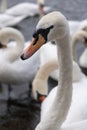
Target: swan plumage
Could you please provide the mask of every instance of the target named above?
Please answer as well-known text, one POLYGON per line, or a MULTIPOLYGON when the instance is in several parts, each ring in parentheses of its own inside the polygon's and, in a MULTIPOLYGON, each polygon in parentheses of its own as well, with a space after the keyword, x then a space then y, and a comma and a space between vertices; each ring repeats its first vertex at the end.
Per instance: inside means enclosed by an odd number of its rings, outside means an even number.
MULTIPOLYGON (((48 85, 47 81, 48 83, 48 78, 51 72, 52 74, 52 71, 57 70, 57 72, 57 74, 59 70, 56 69, 58 69, 58 61, 54 59, 52 60, 51 60, 41 66, 36 75, 34 78, 33 82, 32 83, 32 91, 34 99, 38 101, 39 99, 38 100, 38 95, 39 93, 41 97, 42 96, 46 95, 47 97, 48 93, 48 85)), ((83 73, 82 74, 80 67, 79 69, 79 65, 75 62, 73 62, 73 79, 72 79, 74 83, 78 82, 76 83, 82 82, 80 81, 84 78, 82 77, 85 77, 83 73)), ((58 77, 59 79, 59 76, 58 77)))
POLYGON ((84 68, 87 68, 87 49, 86 47, 79 60, 79 62, 80 66, 84 68))
POLYGON ((8 27, 1 29, 0 32, 0 41, 3 45, 7 45, 7 47, 3 49, 4 48, 0 49, 0 67, 1 65, 0 70, 0 81, 4 82, 5 83, 16 84, 20 83, 18 84, 25 82, 23 83, 28 82, 29 82, 33 80, 34 76, 36 73, 38 69, 39 65, 38 61, 37 63, 37 58, 39 61, 39 52, 30 59, 26 61, 25 62, 20 59, 21 52, 23 51, 24 47, 24 39, 22 34, 18 30, 8 27), (15 40, 17 41, 13 42, 8 43, 10 39, 15 40), (33 68, 33 70, 30 69, 33 68), (35 61, 35 65, 34 63, 35 61))
MULTIPOLYGON (((49 43, 43 46, 40 50, 40 64, 41 66, 52 59, 56 59, 57 61, 57 50, 56 45, 55 45, 50 42, 49 43), (53 52, 55 53, 52 53, 53 52)), ((85 44, 87 37, 87 32, 83 30, 78 30, 72 37, 71 43, 72 47, 72 51, 74 60, 77 62, 77 57, 76 46, 79 41, 85 44)), ((87 60, 85 60, 84 59, 86 59, 86 48, 85 50, 79 59, 79 63, 81 67, 82 66, 83 68, 82 63, 83 63, 85 67, 85 65, 87 60), (84 63, 82 62, 81 64, 82 59, 83 60, 84 60, 84 63)), ((58 75, 57 71, 53 71, 50 75, 53 79, 57 80, 58 79, 58 75)))
MULTIPOLYGON (((87 119, 87 113, 85 107, 86 109, 87 104, 85 100, 87 97, 87 92, 86 94, 87 88, 87 79, 86 81, 84 77, 82 80, 82 85, 78 84, 78 86, 73 84, 73 88, 77 89, 78 91, 78 93, 74 92, 73 97, 72 96, 72 60, 70 42, 69 44, 70 40, 69 30, 66 18, 60 13, 58 12, 53 12, 49 14, 42 17, 42 18, 39 22, 36 29, 36 33, 33 34, 33 37, 31 45, 25 50, 21 57, 22 59, 26 59, 29 57, 30 57, 47 41, 55 40, 58 48, 57 47, 58 51, 59 75, 59 85, 52 90, 48 96, 44 101, 42 104, 41 119, 39 124, 37 125, 35 130, 59 130, 62 128, 62 123, 64 129, 64 126, 67 127, 67 124, 71 123, 85 119, 87 119), (48 105, 49 101, 51 103, 48 105), (53 98, 54 95, 54 100, 53 98), (63 124, 65 123, 66 125, 63 124)), ((87 128, 85 124, 85 129, 87 128)))
POLYGON ((24 16, 17 16, 17 17, 9 15, 5 13, 4 14, 0 14, 0 25, 1 29, 3 27, 11 26, 14 26, 18 24, 20 22, 26 17, 24 16))
POLYGON ((87 50, 86 46, 87 42, 87 32, 83 30, 79 30, 79 32, 78 30, 74 36, 73 34, 72 43, 72 47, 73 59, 77 62, 79 62, 79 65, 84 68, 87 68, 87 59, 86 61, 87 54, 87 50), (84 43, 85 48, 80 57, 78 61, 77 59, 77 55, 76 48, 78 41, 82 41, 80 42, 84 43))
MULTIPOLYGON (((25 3, 21 3, 14 6, 10 8, 5 11, 6 14, 14 16, 26 16, 26 17, 38 15, 39 13, 38 4, 27 2, 23 2, 25 3)), ((51 7, 46 7, 48 6, 44 7, 44 11, 47 12, 51 10, 51 7)))

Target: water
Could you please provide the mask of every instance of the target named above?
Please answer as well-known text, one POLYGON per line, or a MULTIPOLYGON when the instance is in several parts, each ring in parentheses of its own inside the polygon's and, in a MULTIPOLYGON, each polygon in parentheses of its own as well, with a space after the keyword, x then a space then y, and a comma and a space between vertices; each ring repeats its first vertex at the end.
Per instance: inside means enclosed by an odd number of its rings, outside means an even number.
MULTIPOLYGON (((38 123, 40 119, 40 103, 38 103, 31 99, 31 103, 28 99, 23 102, 23 99, 22 102, 24 104, 24 108, 22 105, 21 107, 19 106, 12 105, 10 106, 10 110, 11 111, 7 112, 7 102, 1 101, 0 104, 0 130, 34 130, 35 127, 38 123)), ((53 7, 53 9, 57 11, 61 11, 66 17, 69 20, 82 20, 87 18, 87 0, 44 0, 46 1, 46 5, 53 7)), ((25 41, 30 40, 35 29, 36 25, 39 20, 39 18, 37 15, 36 17, 28 18, 23 21, 16 26, 16 28, 20 30, 23 34, 25 38, 25 41)), ((34 0, 7 0, 8 4, 8 7, 10 7, 18 3, 25 2, 32 2, 36 3, 36 1, 34 0)), ((25 93, 27 89, 28 92, 28 87, 24 88, 26 87, 25 86, 24 84, 22 88, 21 85, 18 90, 15 86, 14 89, 14 93, 16 88, 19 93, 18 94, 23 90, 23 92, 25 91, 25 93), (23 89, 25 88, 25 90, 23 89)), ((49 80, 49 85, 51 85, 50 89, 51 88, 58 83, 50 79, 49 80)), ((79 55, 80 55, 84 48, 82 45, 79 48, 78 46, 78 51, 79 55)), ((25 97, 27 98, 26 95, 25 97)))

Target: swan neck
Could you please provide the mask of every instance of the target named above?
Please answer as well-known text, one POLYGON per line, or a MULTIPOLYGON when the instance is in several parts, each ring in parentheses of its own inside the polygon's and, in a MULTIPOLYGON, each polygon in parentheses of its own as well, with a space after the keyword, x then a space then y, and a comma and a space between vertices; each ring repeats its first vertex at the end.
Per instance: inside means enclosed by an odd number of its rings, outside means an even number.
POLYGON ((70 34, 65 34, 67 35, 62 38, 63 39, 56 40, 57 45, 57 49, 58 53, 57 51, 58 55, 59 67, 59 85, 62 90, 63 88, 65 92, 65 87, 66 85, 69 89, 70 87, 68 86, 71 86, 72 82, 72 57, 71 50, 70 41, 70 37, 68 35, 70 34), (68 85, 67 83, 68 80, 68 85))
POLYGON ((75 36, 73 36, 72 39, 72 50, 73 60, 77 62, 77 57, 76 48, 78 41, 77 37, 75 36))
POLYGON ((16 41, 16 45, 8 49, 7 47, 8 50, 6 56, 8 60, 8 61, 12 62, 18 59, 22 52, 24 47, 24 37, 23 36, 19 31, 11 29, 8 29, 7 34, 6 32, 6 36, 5 39, 7 44, 10 39, 11 39, 16 41))
POLYGON ((58 64, 56 60, 52 60, 48 62, 42 66, 37 74, 37 78, 41 78, 42 80, 47 81, 49 74, 55 70, 56 69, 58 69, 58 64))
POLYGON ((60 128, 62 124, 65 120, 68 113, 69 108, 70 108, 72 96, 72 58, 71 54, 70 43, 69 34, 66 34, 66 36, 59 40, 56 40, 57 44, 58 55, 59 65, 59 84, 57 88, 57 91, 54 102, 52 106, 52 111, 56 111, 56 119, 55 119, 57 123, 56 122, 57 127, 57 130, 58 130, 59 127, 60 128))

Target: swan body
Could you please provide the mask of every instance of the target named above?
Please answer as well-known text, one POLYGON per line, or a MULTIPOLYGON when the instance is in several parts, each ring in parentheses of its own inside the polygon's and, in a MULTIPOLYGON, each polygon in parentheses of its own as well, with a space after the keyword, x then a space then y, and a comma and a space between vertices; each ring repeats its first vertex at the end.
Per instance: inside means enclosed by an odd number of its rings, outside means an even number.
POLYGON ((20 59, 21 52, 23 51, 24 45, 24 39, 22 35, 18 30, 10 28, 11 27, 7 27, 0 30, 0 41, 3 45, 7 45, 7 47, 5 48, 0 49, 0 67, 1 65, 0 70, 0 81, 5 83, 16 84, 26 83, 32 81, 38 69, 39 63, 38 61, 37 63, 37 58, 39 61, 39 52, 30 59, 26 61, 25 62, 20 59), (9 40, 11 39, 16 40, 16 42, 12 42, 8 43, 8 39, 9 40), (35 63, 35 64, 32 63, 36 62, 35 63), (30 69, 33 68, 33 70, 30 69))
MULTIPOLYGON (((65 122, 64 121, 64 125, 71 123, 81 121, 79 120, 87 119, 87 114, 86 109, 85 109, 87 105, 85 101, 86 97, 87 97, 86 94, 87 86, 86 88, 87 82, 87 80, 85 76, 83 74, 82 77, 79 81, 80 82, 77 82, 73 83, 73 91, 72 100, 71 104, 70 109, 65 122)), ((49 111, 49 109, 53 103, 54 102, 57 91, 57 87, 56 87, 52 89, 50 93, 47 97, 42 104, 42 110, 41 114, 43 119, 44 114, 44 112, 45 114, 48 109, 49 111)))
MULTIPOLYGON (((85 108, 87 107, 87 102, 86 104, 85 100, 87 97, 86 91, 87 87, 85 85, 84 87, 86 79, 82 78, 81 83, 82 81, 82 86, 78 86, 81 85, 78 82, 76 86, 73 82, 73 85, 72 83, 72 59, 70 43, 70 39, 69 30, 66 18, 60 13, 58 12, 53 12, 46 15, 42 17, 37 26, 36 31, 33 35, 32 43, 31 44, 24 52, 21 57, 22 59, 26 59, 34 54, 42 45, 48 41, 55 40, 57 45, 58 54, 59 72, 59 85, 52 90, 48 96, 44 101, 42 104, 42 108, 41 117, 40 123, 37 125, 35 130, 59 130, 63 127, 67 127, 67 124, 82 120, 87 118, 87 113, 85 108), (74 89, 78 89, 74 91, 73 92, 73 97, 72 95, 72 84, 74 89), (78 93, 76 93, 76 91, 79 89, 78 93), (48 103, 48 102, 50 102, 49 106, 48 103), (69 115, 72 113, 72 116, 69 115), (63 124, 65 123, 66 125, 63 124), (37 38, 38 36, 38 40, 37 38)), ((86 129, 87 124, 83 127, 86 129)))
MULTIPOLYGON (((14 6, 8 9, 7 9, 5 13, 9 15, 16 16, 26 16, 26 17, 38 15, 39 13, 38 5, 33 3, 28 2, 26 3, 21 3, 14 6)), ((49 7, 44 7, 44 11, 47 12, 48 12, 52 9, 49 7)))
POLYGON ((0 27, 3 28, 1 27, 14 26, 18 24, 18 23, 22 21, 25 17, 26 16, 20 16, 16 17, 3 13, 5 14, 0 14, 0 27))

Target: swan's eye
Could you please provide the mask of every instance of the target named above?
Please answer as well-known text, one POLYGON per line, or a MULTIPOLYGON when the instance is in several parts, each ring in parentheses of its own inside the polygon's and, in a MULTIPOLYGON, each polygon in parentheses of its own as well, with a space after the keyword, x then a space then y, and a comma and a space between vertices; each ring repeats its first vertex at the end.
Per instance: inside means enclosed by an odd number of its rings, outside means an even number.
POLYGON ((51 44, 56 45, 55 41, 51 41, 51 44))
POLYGON ((36 44, 38 40, 38 35, 35 39, 35 40, 33 44, 34 46, 36 44))
POLYGON ((33 36, 35 40, 33 44, 34 46, 36 44, 39 38, 39 34, 43 36, 42 37, 46 40, 44 41, 47 42, 47 38, 48 34, 53 27, 53 25, 50 26, 50 27, 43 29, 41 28, 36 31, 35 32, 33 35, 33 36))

